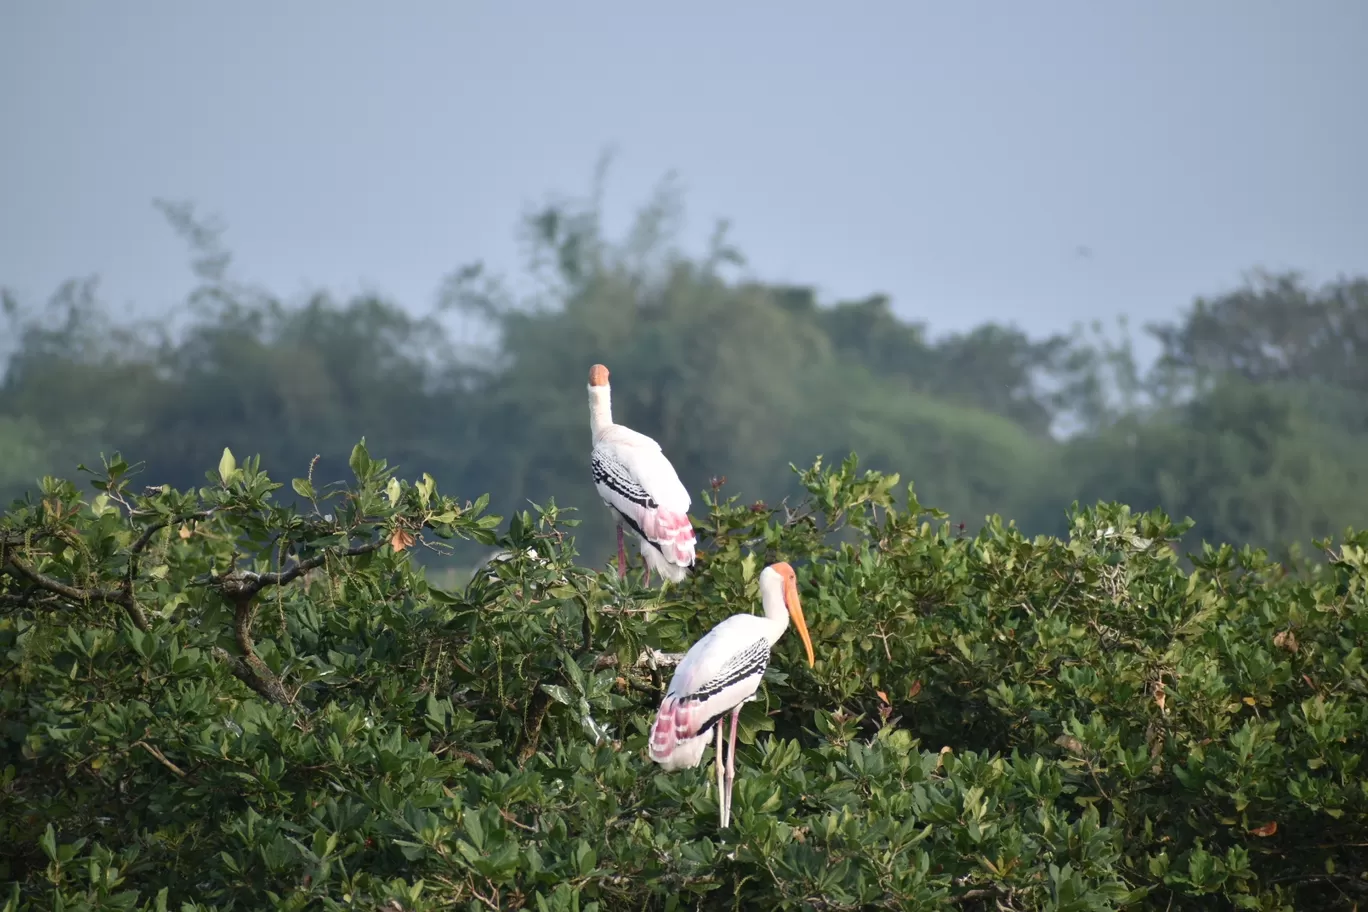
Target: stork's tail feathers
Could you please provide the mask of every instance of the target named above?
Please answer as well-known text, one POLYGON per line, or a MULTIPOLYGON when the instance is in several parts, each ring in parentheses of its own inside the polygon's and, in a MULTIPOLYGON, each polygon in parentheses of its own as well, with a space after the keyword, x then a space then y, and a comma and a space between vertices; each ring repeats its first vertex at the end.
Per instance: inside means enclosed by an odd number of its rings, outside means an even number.
POLYGON ((649 752, 651 759, 668 771, 673 771, 697 766, 708 744, 707 733, 695 733, 690 707, 684 706, 672 695, 667 695, 663 701, 650 731, 649 752))
POLYGON ((643 530, 650 541, 658 545, 666 563, 682 568, 690 567, 695 562, 696 534, 686 513, 670 511, 658 508, 647 513, 643 525, 643 530))
POLYGON ((647 542, 641 542, 640 551, 645 562, 651 571, 659 574, 673 584, 678 584, 684 581, 688 574, 689 566, 675 563, 667 559, 663 553, 647 542))

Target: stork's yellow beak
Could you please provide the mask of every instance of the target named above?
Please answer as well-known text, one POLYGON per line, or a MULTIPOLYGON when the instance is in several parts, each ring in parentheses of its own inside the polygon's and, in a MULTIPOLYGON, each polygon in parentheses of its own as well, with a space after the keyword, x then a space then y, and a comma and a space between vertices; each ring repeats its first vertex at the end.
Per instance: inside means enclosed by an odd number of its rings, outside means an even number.
POLYGON ((786 606, 796 629, 803 642, 810 668, 815 665, 815 657, 808 629, 805 620, 794 576, 790 575, 786 577, 784 593, 786 606))

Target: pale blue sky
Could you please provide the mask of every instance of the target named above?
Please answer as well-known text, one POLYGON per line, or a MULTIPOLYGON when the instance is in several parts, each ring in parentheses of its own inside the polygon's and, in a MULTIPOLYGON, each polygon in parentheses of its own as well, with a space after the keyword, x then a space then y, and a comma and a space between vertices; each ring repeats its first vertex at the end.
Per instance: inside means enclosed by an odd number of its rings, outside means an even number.
POLYGON ((667 170, 679 171, 689 210, 687 238, 699 249, 717 217, 727 217, 756 277, 815 284, 827 299, 887 291, 902 314, 927 320, 936 331, 1012 319, 1036 334, 1095 317, 1172 315, 1199 294, 1220 293, 1253 267, 1306 269, 1317 280, 1368 269, 1368 4, 1360 0, 1219 0, 789 3, 634 3, 240 2, 215 8, 166 0, 114 3, 42 1, 0 7, 0 203, 0 283, 37 302, 68 276, 98 272, 111 302, 166 308, 191 286, 185 251, 150 200, 188 199, 225 220, 240 275, 290 296, 323 285, 343 293, 366 287, 425 308, 447 270, 478 257, 502 271, 518 268, 518 213, 556 191, 584 191, 600 150, 617 147, 606 204, 619 228, 667 170))

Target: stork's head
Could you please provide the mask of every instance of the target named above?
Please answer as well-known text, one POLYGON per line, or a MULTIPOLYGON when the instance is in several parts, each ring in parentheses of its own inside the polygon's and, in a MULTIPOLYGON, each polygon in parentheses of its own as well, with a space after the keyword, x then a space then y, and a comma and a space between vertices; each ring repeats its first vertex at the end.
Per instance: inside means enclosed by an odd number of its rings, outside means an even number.
POLYGON ((815 665, 815 657, 797 589, 796 575, 790 564, 781 561, 771 564, 762 571, 760 578, 760 584, 763 591, 770 588, 778 588, 782 593, 785 606, 794 625, 804 645, 810 667, 815 665))
POLYGON ((590 420, 591 432, 596 440, 605 429, 612 425, 611 394, 609 382, 609 371, 604 364, 595 364, 590 368, 587 388, 590 411, 590 420))

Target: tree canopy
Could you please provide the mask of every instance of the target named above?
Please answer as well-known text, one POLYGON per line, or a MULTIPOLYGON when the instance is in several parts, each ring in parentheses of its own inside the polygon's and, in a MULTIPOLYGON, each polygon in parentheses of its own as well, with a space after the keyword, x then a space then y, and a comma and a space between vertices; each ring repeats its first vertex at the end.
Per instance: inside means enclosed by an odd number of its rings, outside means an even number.
POLYGON ((741 255, 719 230, 709 249, 694 257, 672 246, 681 201, 667 189, 648 204, 622 240, 605 237, 595 205, 571 201, 548 207, 526 221, 533 294, 515 295, 477 265, 458 270, 443 284, 438 307, 426 313, 371 294, 340 300, 323 291, 295 303, 237 280, 219 235, 187 206, 162 206, 190 244, 200 285, 166 318, 133 322, 102 305, 94 279, 67 282, 43 308, 5 296, 7 318, 17 344, 4 372, 0 420, 0 498, 30 489, 41 474, 119 449, 144 455, 148 480, 187 486, 223 446, 261 454, 268 465, 311 461, 332 474, 358 436, 384 440, 397 466, 422 466, 491 494, 498 510, 514 510, 551 497, 581 511, 581 539, 593 561, 610 545, 610 521, 586 483, 587 423, 583 389, 586 366, 600 360, 612 369, 618 419, 660 440, 694 495, 725 478, 725 490, 770 503, 796 492, 786 463, 858 452, 872 468, 903 473, 968 529, 999 513, 1032 532, 1062 533, 1069 503, 1113 499, 1197 518, 1192 539, 1282 548, 1368 519, 1359 452, 1368 433, 1368 400, 1359 349, 1368 335, 1368 279, 1343 279, 1316 289, 1297 275, 1259 276, 1215 301, 1198 300, 1179 321, 1145 328, 1163 347, 1152 370, 1137 368, 1127 327, 1114 339, 1095 331, 1033 339, 1016 326, 987 325, 934 339, 927 326, 900 319, 886 295, 821 304, 811 290, 734 277, 741 255))
POLYGON ((624 240, 605 238, 594 206, 555 205, 527 220, 535 293, 519 296, 475 265, 454 272, 431 313, 369 295, 289 301, 234 279, 231 256, 188 206, 163 207, 191 245, 199 286, 165 318, 133 321, 102 305, 94 280, 71 280, 43 308, 3 296, 12 345, 0 405, 0 657, 0 912, 306 910, 910 909, 1031 910, 1357 908, 1367 891, 1368 757, 1368 544, 1365 485, 1364 279, 1313 287, 1297 276, 1263 277, 1150 331, 1163 348, 1152 370, 1138 369, 1127 331, 1032 338, 1016 327, 991 325, 939 338, 899 317, 885 295, 824 304, 809 290, 741 278, 723 232, 700 257, 670 247, 675 199, 654 199, 624 240), (732 827, 720 833, 710 769, 665 773, 644 755, 648 726, 679 654, 727 614, 756 609, 758 572, 776 559, 795 565, 818 661, 808 668, 792 636, 780 640, 756 701, 742 710, 732 827), (685 583, 660 592, 608 570, 612 526, 590 482, 586 372, 596 360, 612 368, 616 419, 660 440, 693 495, 700 559, 685 583))
POLYGON ((317 471, 283 484, 226 450, 198 489, 136 486, 122 458, 95 472, 93 498, 67 480, 47 479, 36 502, 0 519, 0 645, 9 668, 0 687, 0 864, 5 912, 61 910, 399 909, 906 909, 1033 910, 1349 908, 1368 888, 1360 843, 1368 817, 1368 714, 1362 653, 1368 637, 1368 535, 1323 544, 1327 561, 1291 575, 1255 549, 1204 548, 1185 572, 1174 549, 1184 525, 1110 504, 1071 513, 1066 538, 1028 537, 994 517, 973 537, 961 533, 894 476, 819 463, 795 475, 803 496, 780 510, 707 494, 699 510, 700 560, 689 580, 666 595, 575 565, 575 522, 550 505, 502 520, 423 473, 404 478, 361 443, 351 451, 348 482, 325 485, 317 471), (731 827, 718 832, 716 789, 708 766, 666 774, 644 756, 649 721, 677 655, 720 618, 755 604, 758 570, 778 558, 796 563, 817 659, 809 669, 793 636, 780 640, 757 701, 743 708, 731 827), (463 538, 508 551, 460 588, 437 586, 411 554, 463 538))

